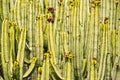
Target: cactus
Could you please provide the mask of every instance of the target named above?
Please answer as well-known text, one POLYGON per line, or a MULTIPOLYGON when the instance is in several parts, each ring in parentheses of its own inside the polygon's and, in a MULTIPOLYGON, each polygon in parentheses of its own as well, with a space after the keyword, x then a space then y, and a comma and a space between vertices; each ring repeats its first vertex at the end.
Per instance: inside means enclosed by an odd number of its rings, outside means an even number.
POLYGON ((119 59, 120 41, 120 0, 0 0, 0 80, 119 80, 120 78, 120 57, 119 59))

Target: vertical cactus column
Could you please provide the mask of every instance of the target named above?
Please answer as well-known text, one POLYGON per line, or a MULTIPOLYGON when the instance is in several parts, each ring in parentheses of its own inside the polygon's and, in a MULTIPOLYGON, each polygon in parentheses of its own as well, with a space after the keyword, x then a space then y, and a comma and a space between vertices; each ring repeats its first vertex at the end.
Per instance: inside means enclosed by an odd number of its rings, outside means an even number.
POLYGON ((53 59, 56 65, 56 57, 55 54, 56 56, 55 52, 56 54, 54 41, 55 40, 53 36, 53 26, 54 20, 51 16, 49 12, 48 19, 48 23, 49 21, 48 25, 49 29, 48 27, 48 49, 51 53, 52 52, 53 59))
POLYGON ((95 15, 94 17, 95 11, 95 6, 94 1, 91 1, 90 6, 91 11, 90 14, 90 22, 91 20, 89 31, 89 35, 91 35, 88 41, 89 42, 88 47, 89 48, 88 53, 88 79, 90 79, 92 75, 90 74, 92 74, 91 67, 92 69, 91 61, 93 57, 93 50, 94 48, 93 47, 94 43, 93 45, 94 35, 94 21, 95 15))
POLYGON ((16 12, 17 22, 18 26, 21 26, 21 17, 19 16, 21 16, 20 12, 21 8, 20 10, 21 5, 21 1, 19 0, 17 0, 15 4, 16 4, 16 12))
MULTIPOLYGON (((2 23, 2 29, 1 42, 1 56, 2 64, 3 72, 5 80, 9 80, 10 78, 10 74, 9 69, 10 61, 9 63, 10 59, 9 50, 9 45, 8 32, 9 23, 8 20, 4 19, 2 23)), ((12 64, 11 63, 11 65, 12 65, 12 64)))
POLYGON ((65 80, 73 80, 72 77, 71 70, 72 72, 72 66, 71 61, 73 57, 73 55, 69 52, 68 54, 67 52, 65 56, 66 60, 65 58, 66 61, 64 66, 65 68, 65 76, 64 74, 65 80))
POLYGON ((49 80, 49 71, 50 73, 49 67, 50 63, 49 65, 49 60, 50 54, 49 53, 45 53, 44 55, 44 59, 43 63, 42 70, 41 80, 49 80))
POLYGON ((9 34, 10 32, 10 73, 12 78, 13 76, 13 61, 15 61, 16 54, 15 53, 15 46, 14 48, 15 42, 15 28, 16 26, 14 22, 11 22, 10 27, 9 34))
POLYGON ((34 57, 33 56, 32 52, 33 54, 33 45, 32 41, 33 41, 32 37, 33 31, 32 32, 33 22, 33 18, 32 20, 33 14, 33 1, 31 1, 27 4, 29 5, 28 12, 29 13, 28 18, 27 25, 28 23, 26 30, 27 28, 27 39, 29 43, 28 42, 28 46, 30 51, 30 58, 34 57))
POLYGON ((2 8, 3 18, 5 19, 9 19, 9 15, 8 17, 9 13, 9 8, 8 4, 9 6, 9 1, 7 0, 3 0, 2 3, 2 8))
POLYGON ((26 35, 26 28, 22 28, 19 42, 17 56, 17 60, 19 64, 20 68, 20 75, 19 79, 22 80, 23 78, 23 70, 24 56, 25 49, 26 35))
POLYGON ((119 56, 120 48, 120 0, 0 0, 0 28, 1 32, 0 37, 1 42, 0 48, 1 46, 0 53, 0 71, 2 75, 0 75, 0 79, 9 80, 49 80, 84 80, 88 79, 93 80, 120 80, 120 54, 119 56))

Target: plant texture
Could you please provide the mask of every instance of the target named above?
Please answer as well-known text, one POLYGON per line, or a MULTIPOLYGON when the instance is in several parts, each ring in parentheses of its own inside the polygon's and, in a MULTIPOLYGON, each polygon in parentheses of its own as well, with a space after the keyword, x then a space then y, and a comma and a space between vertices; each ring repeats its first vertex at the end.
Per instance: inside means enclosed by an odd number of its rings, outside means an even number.
POLYGON ((120 80, 120 0, 0 0, 0 80, 120 80))

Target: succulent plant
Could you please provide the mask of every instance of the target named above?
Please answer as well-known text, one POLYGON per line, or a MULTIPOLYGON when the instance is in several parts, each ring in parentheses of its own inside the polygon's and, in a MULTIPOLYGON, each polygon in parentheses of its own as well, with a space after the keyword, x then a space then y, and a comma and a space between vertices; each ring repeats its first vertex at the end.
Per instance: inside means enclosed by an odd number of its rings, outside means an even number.
POLYGON ((120 23, 120 5, 119 0, 0 0, 0 80, 120 80, 120 23))

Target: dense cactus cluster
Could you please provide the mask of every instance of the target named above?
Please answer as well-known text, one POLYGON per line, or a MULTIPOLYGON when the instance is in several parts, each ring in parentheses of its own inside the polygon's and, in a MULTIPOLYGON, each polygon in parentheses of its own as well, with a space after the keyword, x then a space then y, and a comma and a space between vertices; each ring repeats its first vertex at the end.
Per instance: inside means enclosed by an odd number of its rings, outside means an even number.
POLYGON ((120 0, 0 0, 0 80, 120 80, 120 0))

